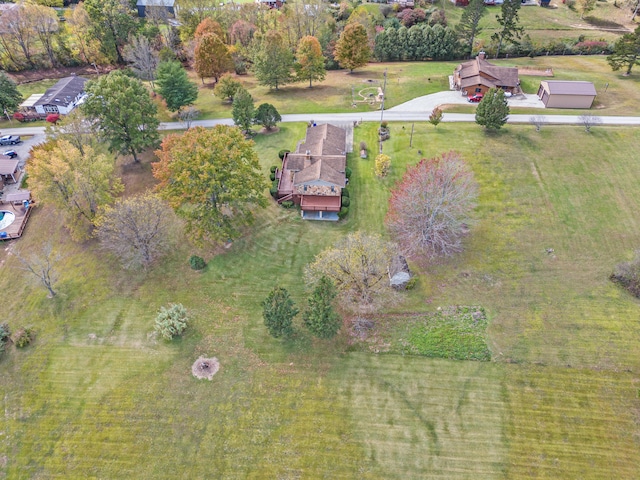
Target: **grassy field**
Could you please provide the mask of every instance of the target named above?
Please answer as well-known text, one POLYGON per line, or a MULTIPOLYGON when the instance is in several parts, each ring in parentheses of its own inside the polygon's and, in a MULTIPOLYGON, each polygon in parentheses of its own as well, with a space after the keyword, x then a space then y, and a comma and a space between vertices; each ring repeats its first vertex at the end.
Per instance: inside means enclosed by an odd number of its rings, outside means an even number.
MULTIPOLYGON (((0 251, 6 317, 13 329, 32 324, 38 335, 35 345, 24 350, 10 349, 0 362, 0 475, 9 478, 141 478, 581 478, 635 478, 640 460, 638 416, 640 379, 638 304, 606 279, 614 264, 629 257, 640 242, 640 165, 636 160, 637 131, 631 128, 596 128, 588 135, 579 127, 546 127, 538 134, 533 127, 511 126, 495 135, 485 135, 476 125, 415 125, 413 148, 409 148, 410 124, 391 124, 391 138, 383 147, 392 157, 391 176, 381 181, 373 176, 373 152, 367 160, 352 157, 351 211, 348 219, 338 224, 303 223, 295 211, 269 206, 249 233, 224 252, 196 249, 183 242, 165 262, 146 274, 122 272, 112 258, 100 254, 94 241, 79 245, 69 241, 54 211, 38 206, 22 240, 5 246, 25 252, 36 251, 44 238, 51 238, 64 257, 59 267, 59 296, 52 299, 20 269, 7 248, 0 251), (461 152, 471 165, 481 188, 476 220, 463 254, 425 268, 412 264, 419 277, 417 288, 371 316, 381 329, 404 312, 433 312, 437 306, 482 304, 489 316, 488 340, 494 362, 468 362, 355 352, 346 333, 331 343, 311 339, 298 324, 298 336, 287 343, 271 339, 262 324, 259 303, 276 283, 285 286, 303 306, 302 270, 314 255, 344 234, 355 229, 381 233, 388 191, 408 164, 453 148, 461 152), (169 302, 185 303, 193 315, 192 327, 182 340, 167 344, 150 335, 157 308, 169 302), (193 380, 189 367, 199 355, 218 356, 222 368, 211 382, 193 380), (188 255, 198 252, 210 262, 203 274, 189 270, 188 255)), ((264 172, 276 161, 279 148, 292 148, 304 135, 304 125, 292 124, 256 140, 264 172)), ((148 166, 124 167, 129 185, 151 185, 148 166)), ((375 125, 358 127, 355 142, 366 141, 375 151, 375 125)))

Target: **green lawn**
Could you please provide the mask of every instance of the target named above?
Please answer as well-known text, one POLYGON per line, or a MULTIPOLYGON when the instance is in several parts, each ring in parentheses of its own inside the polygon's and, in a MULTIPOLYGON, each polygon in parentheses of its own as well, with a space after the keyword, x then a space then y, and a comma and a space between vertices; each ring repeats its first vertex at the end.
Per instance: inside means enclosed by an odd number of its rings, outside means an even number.
MULTIPOLYGON (((221 251, 193 248, 185 241, 160 265, 146 274, 125 272, 92 241, 78 245, 69 241, 54 212, 44 206, 37 207, 22 240, 6 246, 32 252, 49 237, 65 256, 60 266, 59 295, 53 300, 18 267, 15 258, 2 249, 0 286, 7 292, 3 306, 12 329, 32 324, 38 335, 35 345, 24 350, 9 349, 0 362, 0 433, 0 474, 6 477, 187 478, 635 478, 640 460, 637 417, 640 356, 637 352, 639 304, 606 279, 616 262, 627 259, 640 242, 640 166, 636 160, 637 132, 632 128, 594 128, 590 135, 579 127, 550 127, 510 126, 492 136, 472 124, 414 125, 413 148, 409 148, 411 124, 391 124, 391 138, 383 148, 393 158, 390 177, 381 181, 374 176, 375 125, 364 124, 355 130, 355 141, 369 143, 370 159, 348 158, 354 173, 350 188, 353 205, 347 220, 338 224, 303 222, 295 211, 269 206, 243 238, 221 251), (412 268, 420 275, 417 287, 383 310, 369 315, 382 329, 405 313, 433 312, 440 305, 483 305, 489 317, 488 340, 494 362, 465 362, 353 351, 346 333, 333 342, 315 341, 297 323, 298 337, 286 343, 269 338, 261 321, 260 302, 276 283, 286 287, 300 306, 304 306, 303 269, 314 255, 344 234, 357 229, 382 233, 388 190, 410 164, 453 148, 461 152, 473 168, 481 189, 476 219, 464 253, 425 268, 412 261, 412 268), (183 339, 169 344, 150 337, 156 310, 168 302, 183 302, 193 314, 193 325, 183 339), (221 369, 211 382, 194 380, 189 367, 201 354, 219 357, 221 369), (210 263, 202 274, 189 269, 187 259, 191 253, 200 253, 210 263)), ((278 133, 255 138, 265 174, 281 148, 292 148, 304 135, 304 124, 286 124, 278 133)), ((148 183, 149 168, 127 169, 130 182, 148 183)))

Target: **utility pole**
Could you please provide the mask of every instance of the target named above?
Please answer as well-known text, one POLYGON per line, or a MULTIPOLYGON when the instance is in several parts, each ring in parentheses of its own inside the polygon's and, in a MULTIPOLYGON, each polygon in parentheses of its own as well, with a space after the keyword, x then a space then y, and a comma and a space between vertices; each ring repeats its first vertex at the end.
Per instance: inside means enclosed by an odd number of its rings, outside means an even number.
MULTIPOLYGON (((382 98, 381 107, 381 113, 380 128, 382 128, 384 109, 384 105, 386 93, 387 71, 385 68, 384 75, 384 81, 382 98)), ((383 151, 383 143, 382 138, 380 135, 380 129, 379 131, 379 153, 381 154, 383 151)))
POLYGON ((412 148, 412 141, 413 137, 414 129, 415 124, 413 122, 412 125, 410 140, 410 148, 412 148))

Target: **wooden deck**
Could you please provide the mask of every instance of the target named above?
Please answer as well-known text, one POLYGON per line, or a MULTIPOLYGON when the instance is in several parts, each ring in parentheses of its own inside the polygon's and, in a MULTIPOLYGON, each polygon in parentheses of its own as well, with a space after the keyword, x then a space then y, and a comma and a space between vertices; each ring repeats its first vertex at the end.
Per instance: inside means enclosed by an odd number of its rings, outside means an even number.
POLYGON ((0 202, 0 210, 9 211, 15 214, 15 218, 14 222, 2 231, 7 233, 6 237, 0 237, 0 240, 7 240, 19 238, 21 237, 33 208, 33 201, 28 208, 25 209, 22 205, 13 205, 13 203, 0 202))

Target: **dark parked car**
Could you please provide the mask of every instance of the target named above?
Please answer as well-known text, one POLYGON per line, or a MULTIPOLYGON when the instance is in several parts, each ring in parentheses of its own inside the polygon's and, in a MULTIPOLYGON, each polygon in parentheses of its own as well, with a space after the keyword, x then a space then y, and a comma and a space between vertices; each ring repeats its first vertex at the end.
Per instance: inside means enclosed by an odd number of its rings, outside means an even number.
POLYGON ((473 103, 477 103, 481 101, 483 97, 483 94, 475 94, 468 97, 468 101, 473 103))
POLYGON ((2 154, 9 157, 13 159, 14 158, 18 156, 18 153, 14 150, 6 150, 8 151, 4 151, 2 154))
POLYGON ((8 135, 0 137, 0 145, 13 145, 21 143, 21 141, 20 136, 13 136, 8 135))

